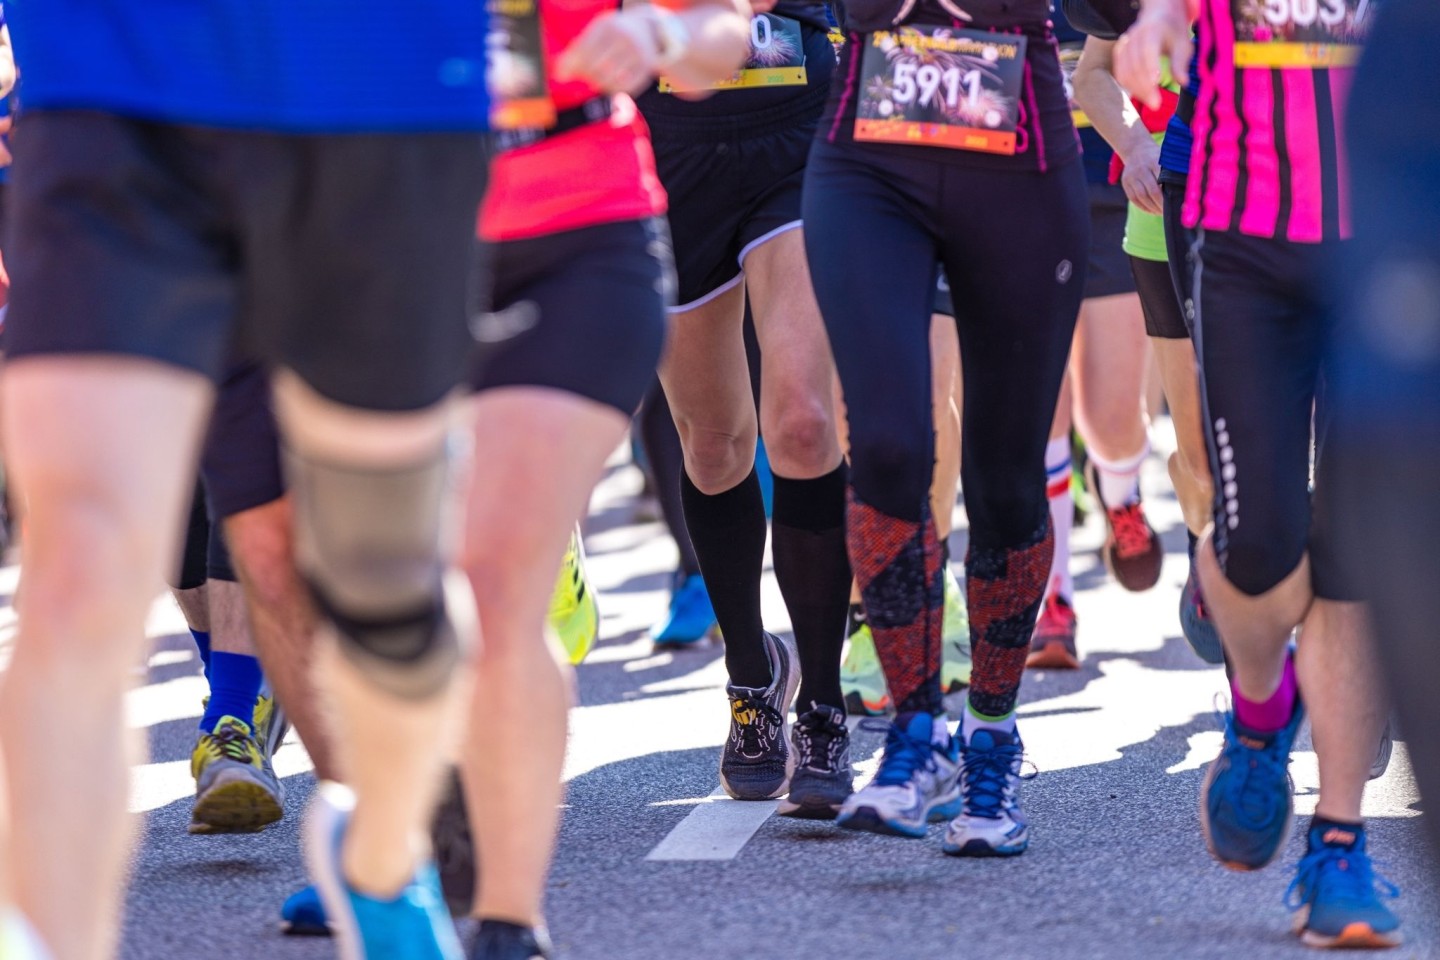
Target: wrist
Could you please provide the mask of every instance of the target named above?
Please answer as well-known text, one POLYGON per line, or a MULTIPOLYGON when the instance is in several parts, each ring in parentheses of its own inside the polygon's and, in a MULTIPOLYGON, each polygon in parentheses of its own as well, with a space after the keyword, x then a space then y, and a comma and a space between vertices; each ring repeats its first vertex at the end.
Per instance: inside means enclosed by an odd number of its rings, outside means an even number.
POLYGON ((639 8, 650 29, 656 52, 656 65, 658 69, 664 69, 673 65, 685 56, 688 51, 691 39, 689 30, 682 18, 672 11, 656 6, 652 3, 639 8))

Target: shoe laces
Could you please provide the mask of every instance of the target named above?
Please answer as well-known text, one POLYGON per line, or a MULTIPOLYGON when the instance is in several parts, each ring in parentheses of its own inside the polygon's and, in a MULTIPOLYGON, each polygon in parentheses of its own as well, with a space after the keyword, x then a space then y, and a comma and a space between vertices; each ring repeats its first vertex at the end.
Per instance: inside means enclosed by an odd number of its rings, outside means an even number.
POLYGON ((731 694, 732 730, 731 738, 741 753, 747 756, 757 756, 768 750, 778 738, 783 725, 783 719, 777 710, 759 696, 731 694))
POLYGON ((257 751, 252 737, 239 723, 222 723, 214 732, 202 735, 202 742, 207 753, 214 759, 227 759, 249 764, 254 763, 257 751))
POLYGON ((917 771, 935 772, 938 768, 935 758, 936 747, 927 739, 918 739, 910 735, 896 723, 878 719, 862 721, 861 728, 873 732, 886 731, 886 743, 873 784, 881 786, 902 786, 912 781, 917 771))
POLYGON ((989 750, 980 750, 967 746, 963 753, 964 811, 967 815, 997 820, 1005 811, 1011 800, 1011 780, 1032 780, 1038 772, 1033 769, 1024 770, 1023 748, 1019 743, 997 744, 989 750))
POLYGON ((1324 845, 1307 853, 1300 861, 1297 875, 1285 893, 1284 902, 1292 911, 1320 898, 1350 903, 1363 903, 1371 901, 1378 895, 1388 899, 1397 898, 1400 892, 1398 886, 1374 870, 1370 858, 1362 850, 1352 850, 1337 846, 1324 845))
POLYGON ((795 728, 799 755, 797 762, 799 767, 825 772, 834 772, 838 767, 846 732, 843 722, 833 721, 827 716, 813 711, 798 719, 795 728))
POLYGON ((1268 744, 1257 749, 1241 743, 1232 718, 1227 733, 1227 749, 1232 775, 1226 779, 1230 786, 1230 806, 1243 826, 1256 830, 1265 828, 1272 822, 1277 812, 1276 795, 1273 785, 1278 780, 1288 780, 1289 753, 1281 751, 1278 732, 1268 744))
POLYGON ((1120 556, 1128 558, 1138 556, 1147 552, 1151 547, 1153 533, 1141 506, 1138 502, 1121 507, 1111 508, 1107 512, 1120 556))

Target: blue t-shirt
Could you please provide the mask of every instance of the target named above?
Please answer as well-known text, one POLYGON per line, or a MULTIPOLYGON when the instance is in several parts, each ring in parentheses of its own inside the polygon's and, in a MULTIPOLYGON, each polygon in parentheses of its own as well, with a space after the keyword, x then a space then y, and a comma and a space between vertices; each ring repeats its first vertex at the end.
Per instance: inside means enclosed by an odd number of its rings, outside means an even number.
POLYGON ((488 98, 485 81, 486 5, 482 0, 183 0, 5 0, 6 12, 25 84, 26 109, 87 108, 164 122, 300 133, 480 130, 488 126, 488 98))
MULTIPOLYGON (((1180 117, 1178 112, 1168 123, 1161 146, 1160 165, 1162 170, 1188 176, 1193 140, 1190 125, 1180 117)), ((1182 104, 1187 97, 1192 105, 1199 94, 1199 55, 1192 55, 1189 68, 1189 76, 1185 94, 1182 98, 1182 104)))

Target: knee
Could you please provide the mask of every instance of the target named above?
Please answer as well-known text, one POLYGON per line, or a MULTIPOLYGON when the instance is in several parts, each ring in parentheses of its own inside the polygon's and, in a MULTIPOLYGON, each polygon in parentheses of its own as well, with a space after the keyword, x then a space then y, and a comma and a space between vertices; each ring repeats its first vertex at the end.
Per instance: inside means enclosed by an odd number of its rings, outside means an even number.
POLYGON ((782 476, 787 469, 809 475, 834 467, 838 454, 838 440, 834 422, 823 402, 817 398, 784 404, 779 413, 767 421, 764 433, 768 454, 782 476))
POLYGON ((700 491, 707 494, 717 494, 732 488, 742 481, 753 467, 756 437, 753 431, 744 429, 724 430, 690 427, 682 424, 680 433, 684 447, 685 469, 691 480, 700 491))
POLYGON ((1042 475, 1038 481, 1003 484, 983 484, 971 482, 965 487, 965 505, 970 524, 972 541, 996 548, 1010 548, 1030 541, 1044 524, 1050 510, 1042 475))
POLYGON ((1299 565, 1305 553, 1307 541, 1305 524, 1286 523, 1276 517, 1253 520, 1226 513, 1223 502, 1215 520, 1215 547, 1225 579, 1237 589, 1251 597, 1262 596, 1281 584, 1299 565))

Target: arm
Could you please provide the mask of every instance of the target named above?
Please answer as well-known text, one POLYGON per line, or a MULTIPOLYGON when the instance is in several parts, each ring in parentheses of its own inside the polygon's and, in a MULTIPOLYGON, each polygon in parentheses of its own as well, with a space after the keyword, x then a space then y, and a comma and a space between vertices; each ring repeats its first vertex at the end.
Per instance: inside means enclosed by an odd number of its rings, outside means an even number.
POLYGON ((1115 77, 1123 87, 1148 106, 1158 108, 1160 101, 1159 83, 1161 58, 1168 56, 1173 77, 1187 77, 1192 50, 1190 26, 1196 13, 1193 0, 1143 0, 1140 14, 1136 22, 1117 44, 1115 51, 1115 77))
POLYGON ((555 65, 557 79, 586 79, 607 92, 640 92, 662 71, 680 86, 704 87, 733 75, 748 55, 748 5, 745 0, 695 0, 682 9, 674 11, 648 3, 628 0, 623 10, 599 17, 566 49, 555 65))
POLYGON ((17 79, 17 73, 8 26, 0 26, 0 99, 6 96, 14 89, 17 79))
POLYGON ((1073 78, 1075 101, 1085 112, 1096 129, 1126 164, 1121 182, 1129 199, 1147 213, 1161 214, 1162 199, 1158 184, 1159 146, 1144 125, 1129 98, 1114 77, 1112 55, 1116 43, 1089 37, 1086 42, 1073 78))

